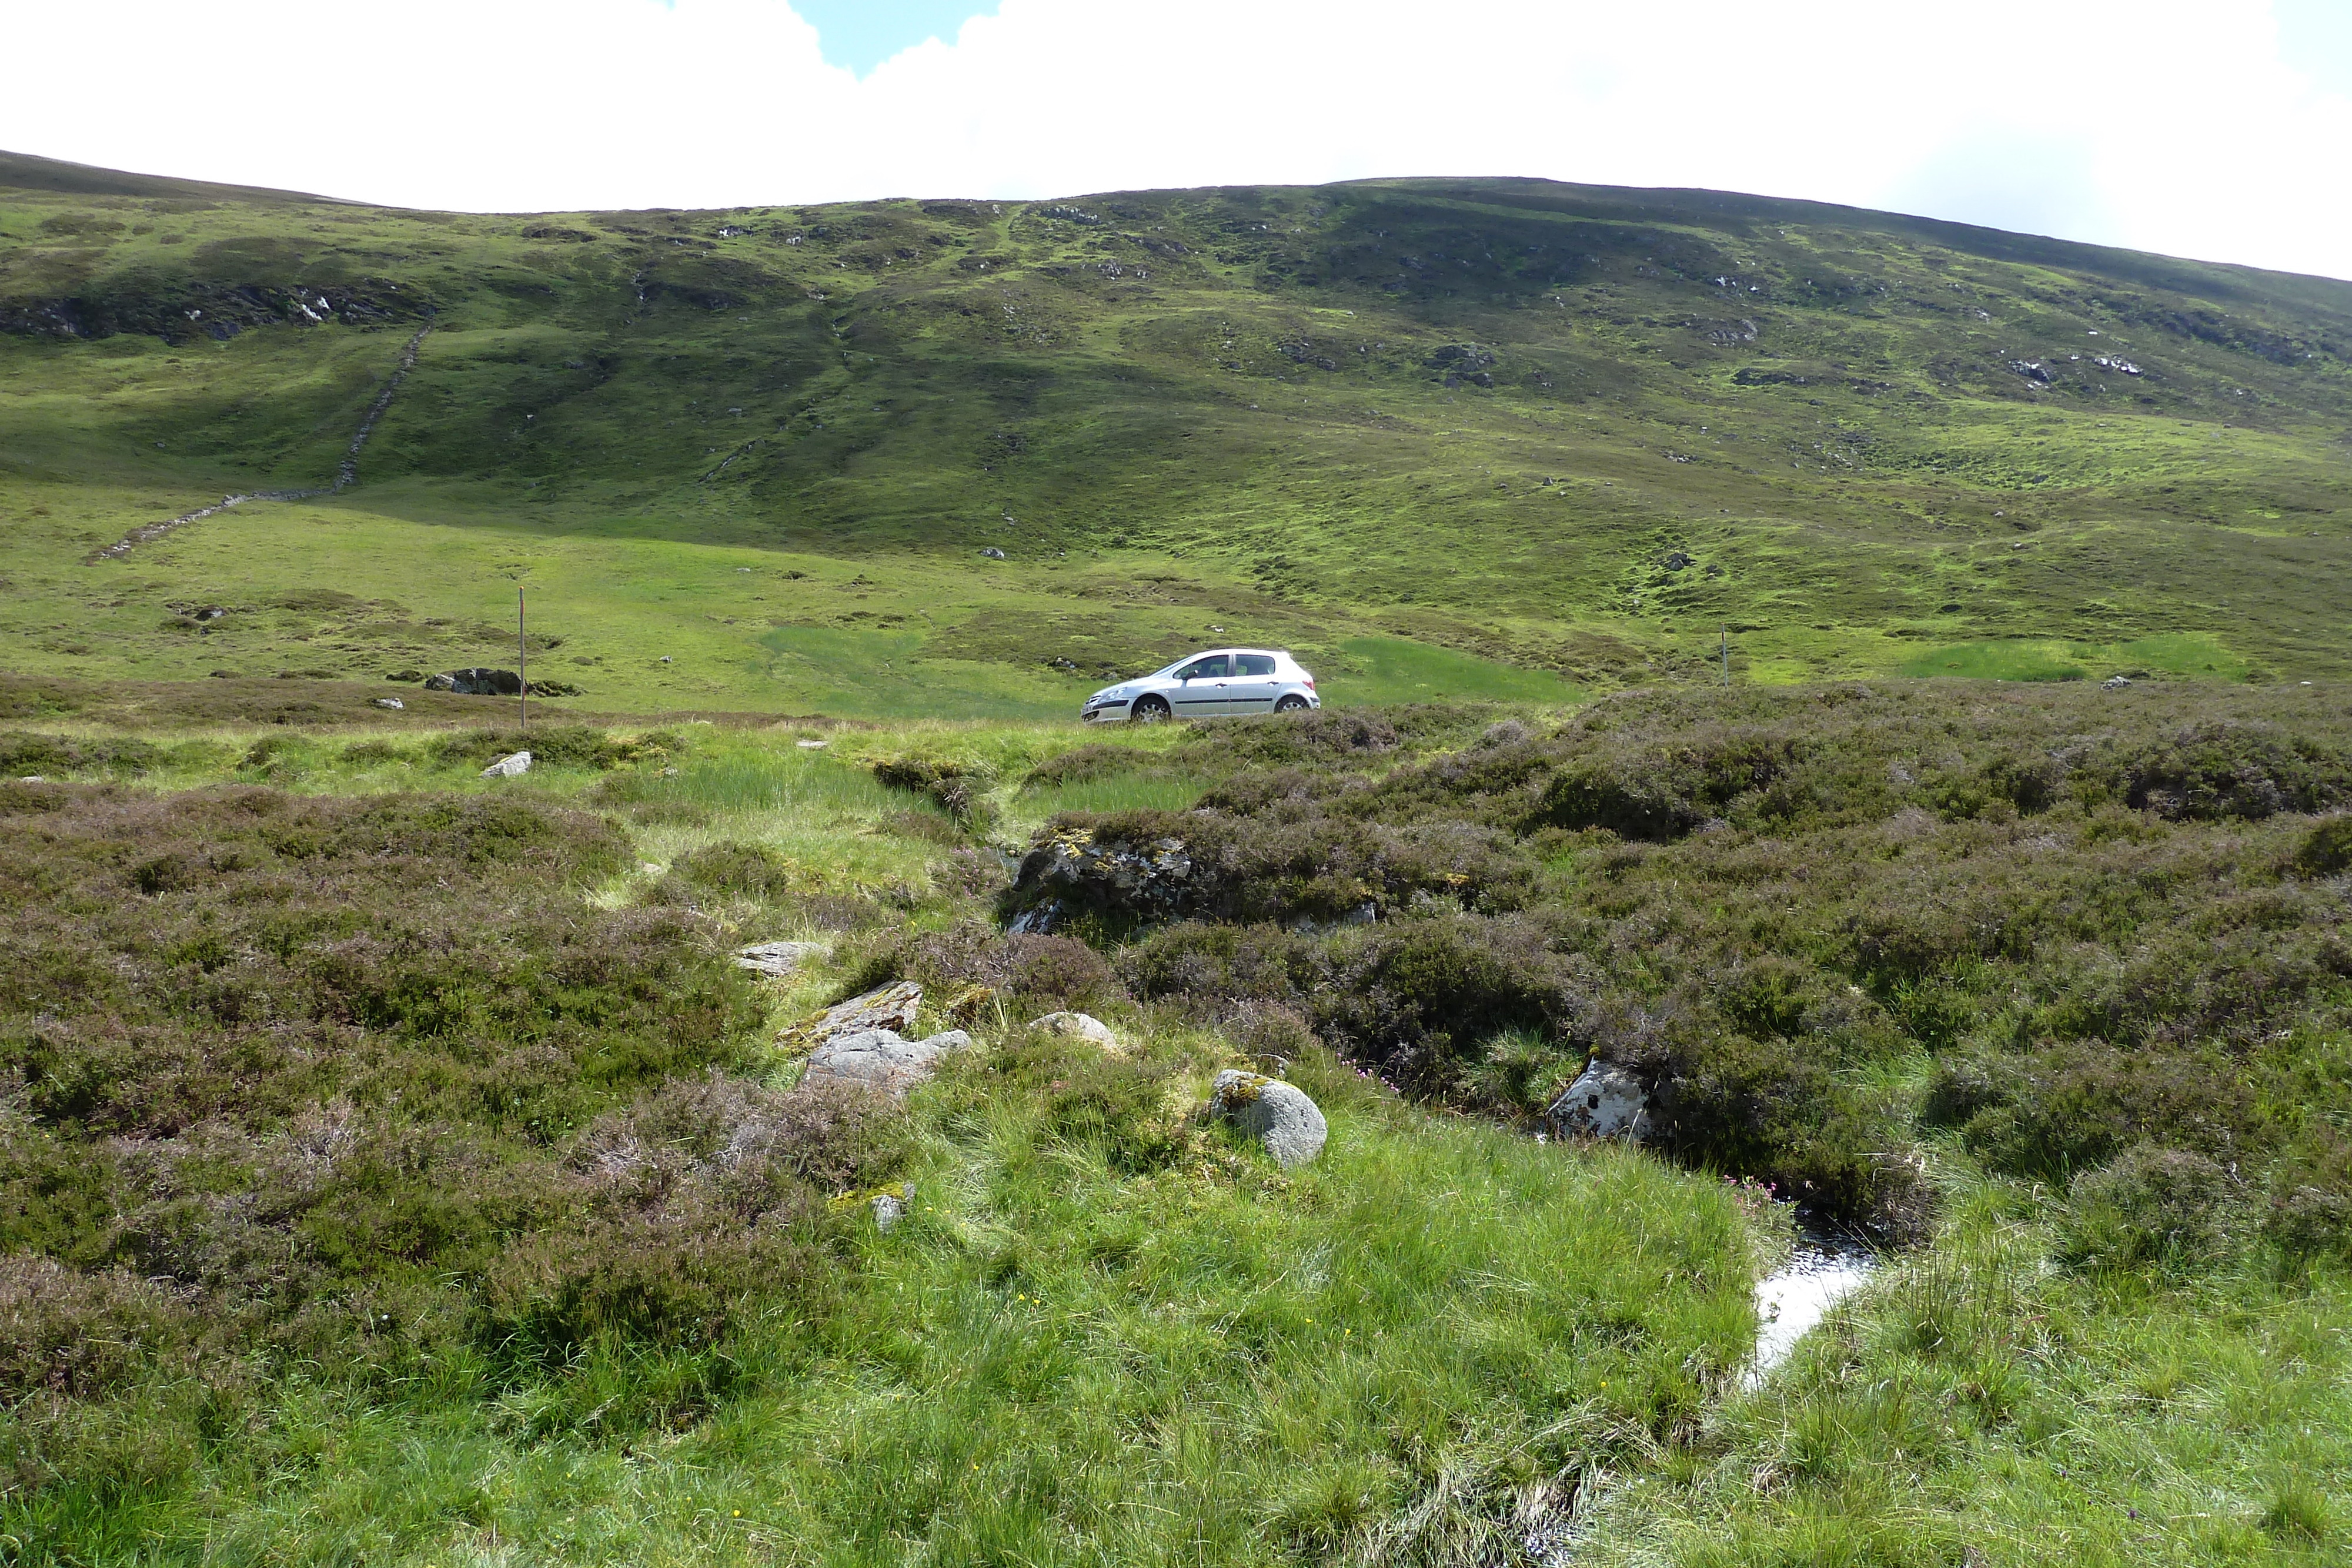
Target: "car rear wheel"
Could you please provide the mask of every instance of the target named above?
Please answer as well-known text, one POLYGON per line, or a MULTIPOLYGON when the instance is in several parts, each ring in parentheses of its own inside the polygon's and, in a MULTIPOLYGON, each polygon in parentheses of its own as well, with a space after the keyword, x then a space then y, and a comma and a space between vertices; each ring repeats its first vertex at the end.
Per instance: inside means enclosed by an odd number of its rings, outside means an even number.
POLYGON ((1276 705, 1275 711, 1278 713, 1293 713, 1306 710, 1308 706, 1307 699, 1296 694, 1284 695, 1276 705))
POLYGON ((1161 697, 1148 695, 1136 700, 1132 711, 1132 717, 1135 722, 1145 724, 1155 724, 1168 719, 1172 714, 1169 704, 1161 697))

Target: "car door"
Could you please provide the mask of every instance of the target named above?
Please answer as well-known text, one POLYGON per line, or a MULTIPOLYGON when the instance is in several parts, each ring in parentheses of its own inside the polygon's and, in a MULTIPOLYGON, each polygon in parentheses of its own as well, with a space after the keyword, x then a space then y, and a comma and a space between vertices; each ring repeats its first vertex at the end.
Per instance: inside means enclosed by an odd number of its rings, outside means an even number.
POLYGON ((1223 711, 1235 714, 1272 712, 1279 687, 1274 654, 1244 653, 1234 655, 1234 674, 1227 687, 1227 706, 1223 711))
POLYGON ((1176 717, 1195 718, 1216 716, 1224 712, 1231 668, 1230 656, 1213 653, 1194 661, 1177 673, 1178 687, 1170 694, 1176 717))

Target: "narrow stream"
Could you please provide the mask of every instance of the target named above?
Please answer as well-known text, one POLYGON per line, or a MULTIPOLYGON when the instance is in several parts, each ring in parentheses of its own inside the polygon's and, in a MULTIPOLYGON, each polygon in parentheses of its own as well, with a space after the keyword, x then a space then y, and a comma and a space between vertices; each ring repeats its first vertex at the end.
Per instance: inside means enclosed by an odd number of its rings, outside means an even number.
MULTIPOLYGON (((1759 1325, 1753 1357, 1740 1374, 1738 1387, 1742 1394, 1760 1388, 1773 1371, 1787 1360, 1804 1335, 1819 1324, 1836 1304, 1865 1284, 1880 1267, 1877 1257, 1866 1249, 1835 1238, 1807 1235, 1781 1266, 1758 1281, 1753 1293, 1759 1325)), ((1524 1550, 1538 1568, 1572 1568, 1581 1544, 1600 1524, 1626 1479, 1603 1476, 1595 1495, 1580 1500, 1573 1517, 1563 1514, 1546 1520, 1525 1538, 1524 1550)))
POLYGON ((1809 1238, 1801 1241, 1788 1260, 1755 1286, 1755 1300, 1760 1325, 1753 1358, 1740 1378, 1742 1391, 1756 1389, 1790 1354, 1802 1336, 1819 1323, 1835 1304, 1866 1282, 1878 1267, 1874 1256, 1860 1247, 1830 1239, 1809 1238))

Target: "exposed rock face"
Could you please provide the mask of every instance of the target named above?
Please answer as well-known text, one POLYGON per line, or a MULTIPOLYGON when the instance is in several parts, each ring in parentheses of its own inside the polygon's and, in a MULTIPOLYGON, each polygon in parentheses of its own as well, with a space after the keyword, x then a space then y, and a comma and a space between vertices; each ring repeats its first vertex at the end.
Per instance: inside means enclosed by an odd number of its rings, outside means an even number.
POLYGON ((1257 1140, 1278 1163, 1287 1167, 1309 1163, 1320 1154, 1328 1134, 1325 1118, 1309 1096, 1287 1082, 1236 1069, 1220 1071, 1213 1085, 1211 1110, 1257 1140))
POLYGON ((458 695, 472 695, 514 696, 521 695, 524 686, 521 678, 516 672, 483 667, 471 667, 426 676, 425 684, 427 689, 449 692, 458 695))
POLYGON ((1032 1030, 1090 1041, 1108 1051, 1117 1051, 1121 1048, 1116 1033, 1098 1019, 1084 1013, 1059 1011, 1035 1019, 1030 1026, 1032 1030))
POLYGON ((404 711, 404 702, 397 697, 373 698, 373 706, 384 709, 395 711, 404 711))
POLYGON ((838 1083, 900 1096, 932 1075, 940 1057, 971 1044, 970 1035, 955 1030, 921 1040, 908 1040, 887 1030, 869 1030, 835 1037, 820 1045, 811 1055, 798 1089, 818 1089, 838 1083))
POLYGON ((1557 1134, 1563 1137, 1625 1137, 1636 1144, 1646 1140, 1652 1132, 1649 1090, 1632 1071, 1612 1063, 1595 1061, 1548 1108, 1547 1118, 1557 1134))
POLYGON ((532 754, 525 749, 500 758, 485 768, 480 776, 487 779, 518 777, 528 771, 532 764, 532 754))
POLYGON ((788 1045, 821 1045, 837 1037, 866 1031, 887 1031, 895 1035, 912 1034, 923 995, 919 985, 903 981, 885 986, 842 1003, 781 1033, 778 1042, 788 1045))
POLYGON ((93 289, 78 296, 0 303, 0 331, 30 336, 100 340, 122 333, 151 335, 175 345, 202 336, 224 341, 250 328, 281 325, 301 327, 332 321, 356 327, 415 318, 420 306, 390 291, 302 285, 290 287, 191 281, 156 291, 93 289))
POLYGON ((751 945, 738 950, 731 957, 737 966, 771 977, 784 977, 796 971, 801 965, 829 951, 826 944, 813 942, 778 941, 751 945))
POLYGON ((1182 841, 1171 836, 1146 845, 1098 843, 1091 829, 1075 828, 1053 835, 1035 846, 1023 861, 1009 900, 1017 910, 1008 925, 1012 932, 1052 932, 1089 909, 1116 908, 1159 919, 1175 918, 1191 889, 1195 866, 1182 841))

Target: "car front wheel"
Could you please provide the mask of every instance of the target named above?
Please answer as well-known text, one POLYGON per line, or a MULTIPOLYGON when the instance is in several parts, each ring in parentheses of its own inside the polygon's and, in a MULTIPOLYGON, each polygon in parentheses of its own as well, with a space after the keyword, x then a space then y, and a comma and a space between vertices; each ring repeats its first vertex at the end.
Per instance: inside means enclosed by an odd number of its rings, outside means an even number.
POLYGON ((1155 724, 1171 717, 1171 709, 1164 699, 1155 695, 1145 695, 1135 702, 1132 711, 1133 721, 1143 724, 1155 724))
POLYGON ((1296 694, 1284 695, 1276 704, 1275 711, 1278 713, 1293 713, 1307 710, 1308 704, 1306 698, 1296 694))

